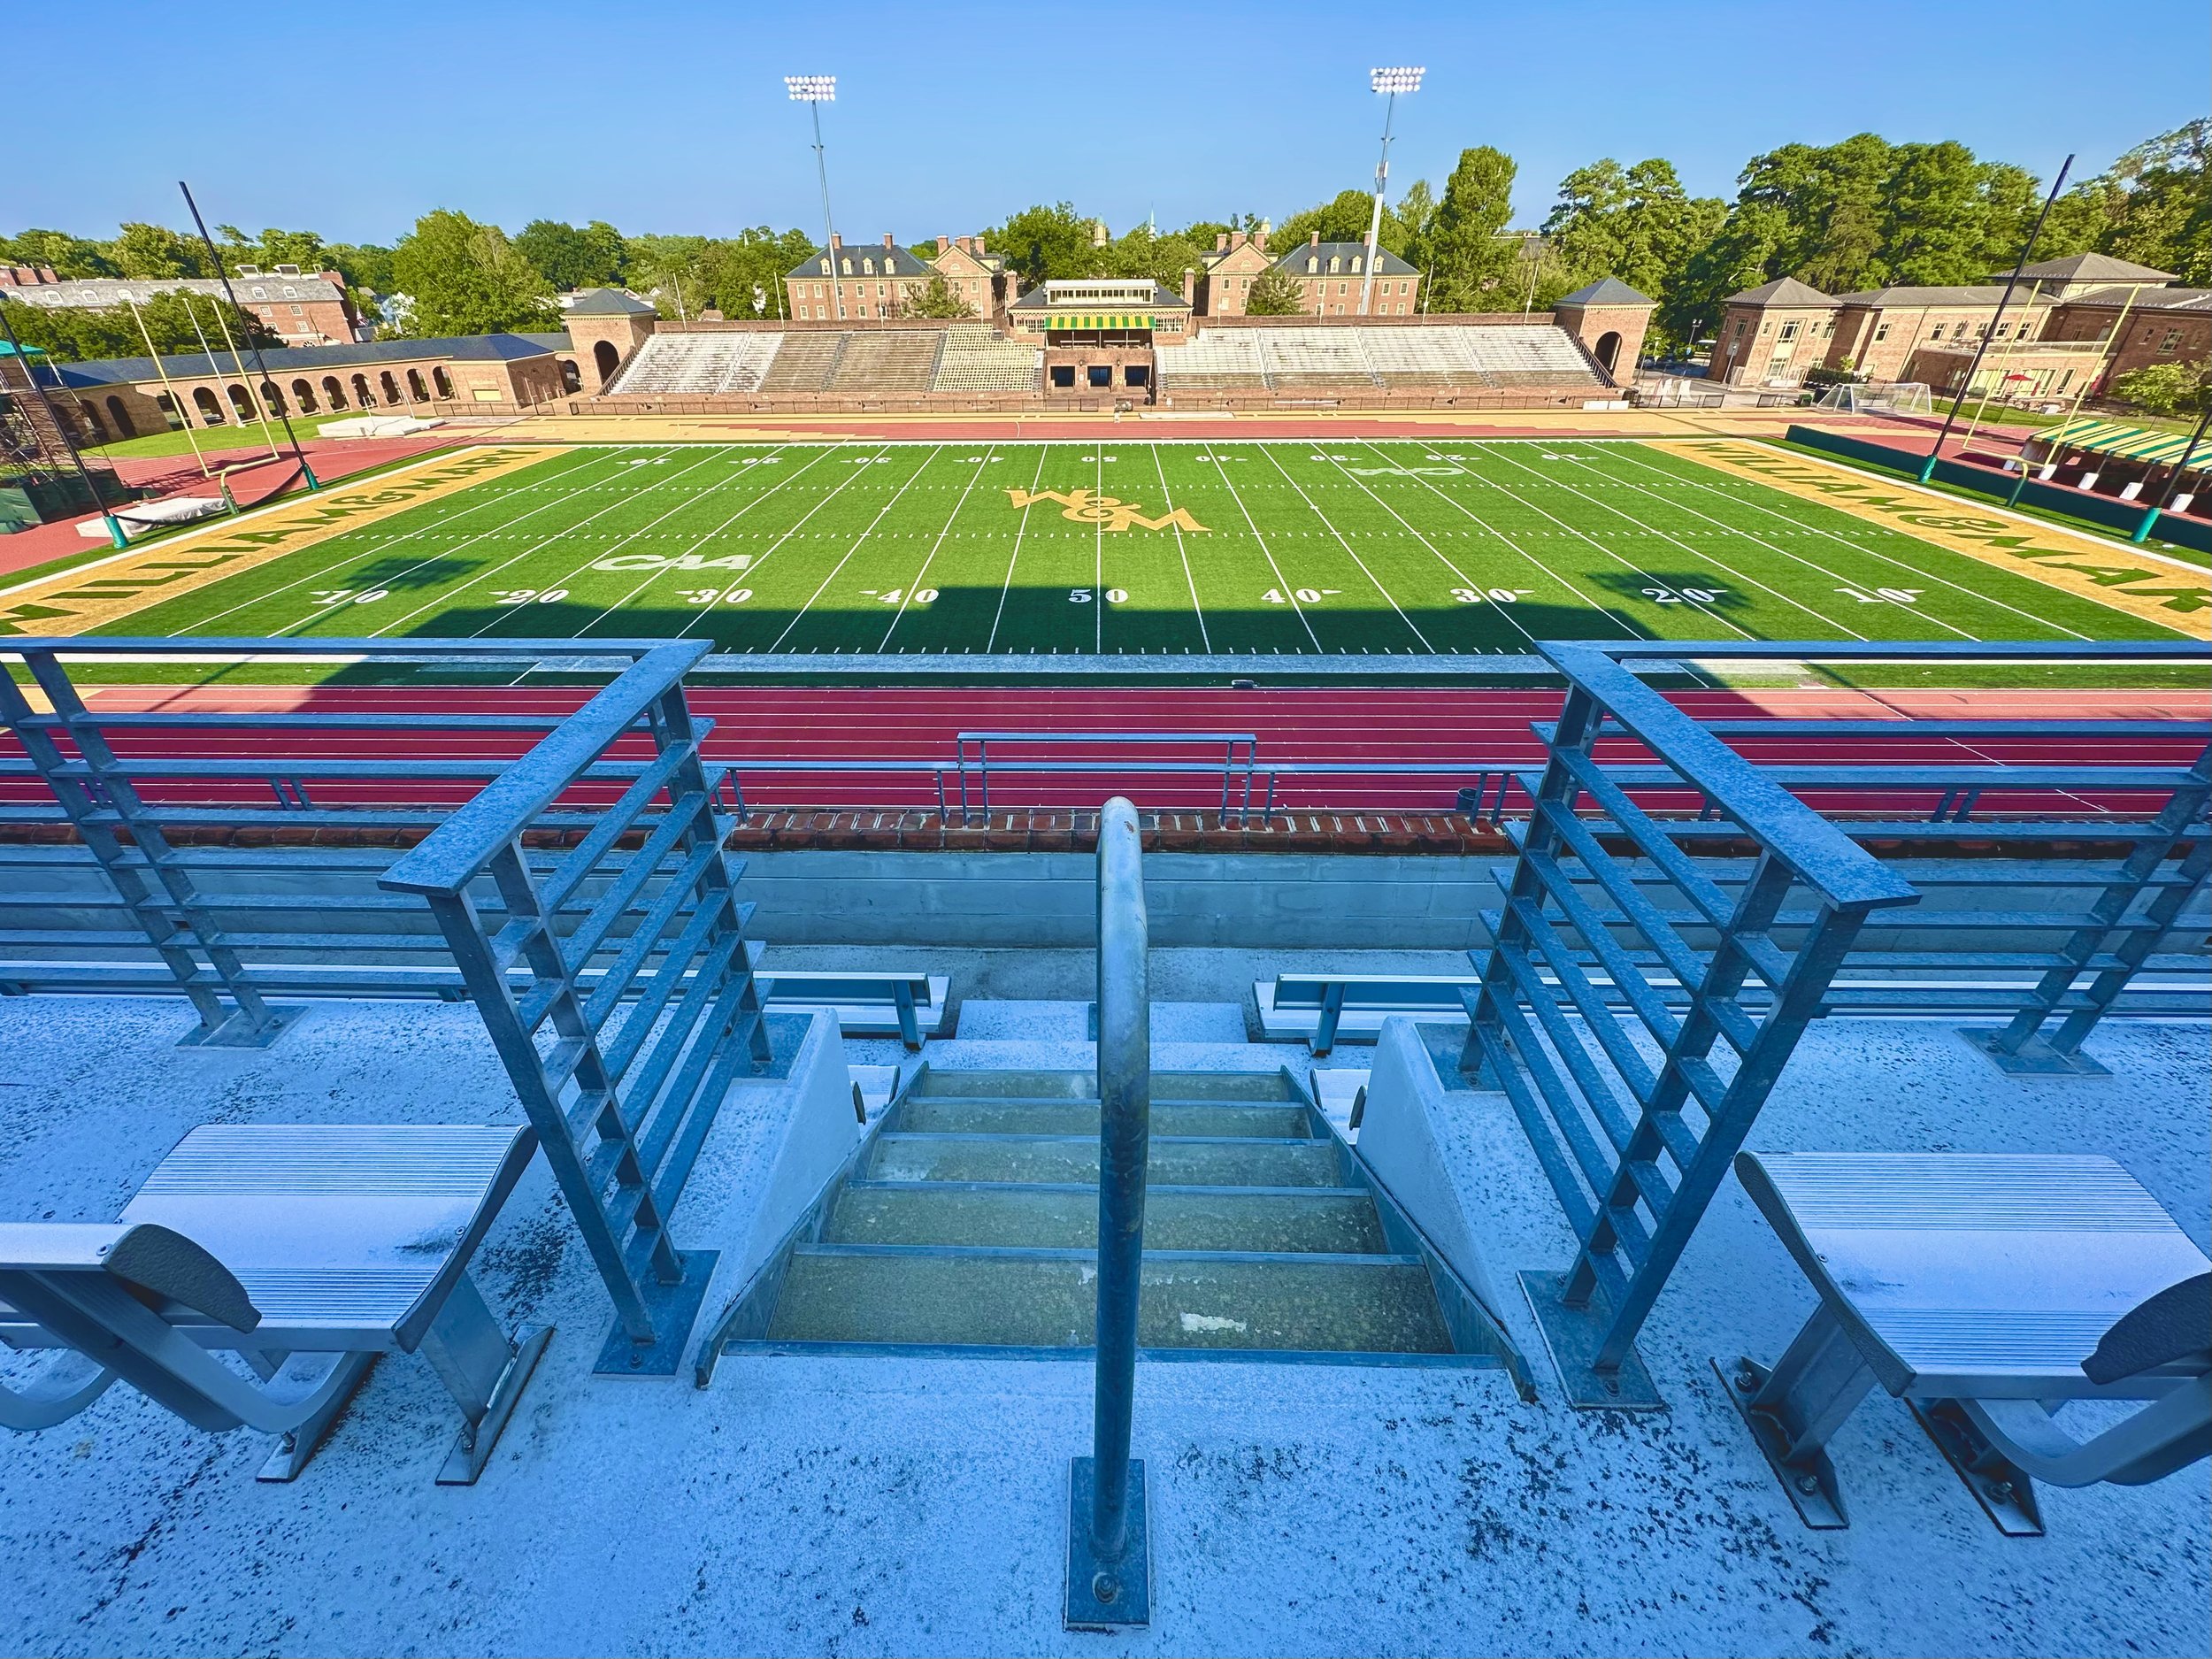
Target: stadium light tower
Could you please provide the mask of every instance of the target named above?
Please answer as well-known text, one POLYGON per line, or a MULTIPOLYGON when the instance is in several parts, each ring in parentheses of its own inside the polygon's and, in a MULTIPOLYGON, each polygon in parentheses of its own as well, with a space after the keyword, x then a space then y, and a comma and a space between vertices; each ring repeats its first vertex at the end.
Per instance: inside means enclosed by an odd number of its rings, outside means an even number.
POLYGON ((1386 119, 1376 178, 1373 208, 1366 242, 1363 286, 1359 311, 1363 316, 1370 311, 1377 248, 1387 177, 1388 157, 1395 98, 1401 93, 1410 94, 1418 90, 1425 71, 1422 66, 1376 67, 1370 72, 1371 90, 1386 97, 1386 119))
MULTIPOLYGON (((836 78, 833 75, 790 75, 784 77, 790 100, 808 104, 812 119, 818 173, 825 219, 826 235, 825 256, 834 259, 834 234, 826 179, 826 158, 819 121, 819 105, 835 100, 836 78)), ((842 295, 833 267, 831 287, 835 298, 837 317, 841 320, 845 316, 842 295)))

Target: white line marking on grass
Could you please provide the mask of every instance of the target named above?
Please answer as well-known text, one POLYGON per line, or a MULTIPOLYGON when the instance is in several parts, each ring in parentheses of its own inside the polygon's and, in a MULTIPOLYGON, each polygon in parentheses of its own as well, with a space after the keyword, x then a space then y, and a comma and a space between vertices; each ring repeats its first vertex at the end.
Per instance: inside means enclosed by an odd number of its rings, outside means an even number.
MULTIPOLYGON (((1022 511, 1000 599, 986 648, 987 654, 995 649, 995 641, 1013 581, 1021 545, 1031 508, 1025 505, 1022 511)), ((1038 485, 1041 480, 1041 473, 1046 457, 1049 454, 1049 446, 1041 446, 1037 467, 1027 493, 1033 497, 1038 485)))
MULTIPOLYGON (((1819 572, 1833 582, 1844 580, 1839 573, 1818 563, 1747 530, 1741 530, 1725 521, 1700 511, 1646 486, 1589 467, 1600 476, 1621 484, 1715 526, 1727 533, 1741 535, 1772 552, 1819 572)), ((1932 612, 1916 612, 1939 626, 1966 640, 1976 641, 1979 637, 1938 617, 1932 612)), ((1814 615, 1824 614, 1798 601, 1791 601, 1800 608, 1814 615)), ((1583 457, 1564 457, 1586 467, 1591 465, 1583 457)), ((1654 532, 1671 541, 1678 540, 1667 533, 1649 525, 1654 532)), ((1615 511, 1629 517, 1624 509, 1613 508, 1615 511)), ((1689 544, 1677 541, 1677 544, 1687 548, 1689 544)), ((1632 518, 1632 522, 1645 522, 1632 518)), ((1846 626, 1836 621, 1838 626, 1846 626)), ((1770 588, 1770 592, 1778 591, 1770 588)))
MULTIPOLYGON (((1528 496, 1494 480, 1493 483, 1517 502, 1558 526, 1566 533, 1586 542, 1616 562, 1636 573, 1640 580, 1667 587, 1657 576, 1622 557, 1588 533, 1551 513, 1528 496)), ((1718 622, 1724 627, 1746 639, 1762 638, 1703 603, 1682 594, 1681 603, 1718 622)), ((1506 456, 1508 462, 1529 472, 1544 482, 1551 481, 1541 473, 1506 456)))
MULTIPOLYGON (((769 488, 752 496, 709 530, 690 541, 675 557, 682 558, 724 533, 734 521, 795 482, 830 451, 822 450, 803 466, 787 474, 777 475, 769 488)), ((666 565, 645 574, 643 579, 580 630, 577 637, 584 637, 616 611, 632 603, 641 594, 664 577, 674 572, 666 565)), ((750 566, 720 588, 721 593, 729 591, 750 578, 750 566)), ((595 554, 593 558, 565 580, 572 580, 605 555, 595 554)), ((787 446, 777 446, 776 454, 787 446)))
POLYGON ((1379 580, 1340 532, 1281 464, 1271 445, 1262 445, 1263 453, 1283 478, 1300 495, 1302 500, 1327 529, 1417 641, 1425 652, 1434 655, 1434 648, 1418 627, 1403 611, 1387 588, 1379 580))
POLYGON ((1302 605, 1297 599, 1295 588, 1283 574, 1264 537, 1261 534, 1229 472, 1220 469, 1218 461, 1212 454, 1212 444, 1208 442, 1208 458, 1217 464, 1217 474, 1228 488, 1251 534, 1277 578, 1278 587, 1292 607, 1317 653, 1322 649, 1302 605))
MULTIPOLYGON (((1546 579, 1559 584, 1589 608, 1610 618, 1627 632, 1629 639, 1658 638, 1632 617, 1589 596, 1525 549, 1510 534, 1494 526, 1458 498, 1425 478, 1415 480, 1457 510, 1530 565, 1546 579)), ((1495 488, 1518 501, 1523 498, 1496 482, 1472 472, 1463 474, 1477 485, 1495 488)), ((1601 546, 1599 549, 1635 572, 1641 580, 1655 580, 1601 546)), ((1543 517, 1553 517, 1536 507, 1543 517)), ((1564 522, 1552 518, 1554 524, 1564 522)))
MULTIPOLYGON (((887 649, 893 633, 906 613, 917 588, 921 585, 931 565, 942 545, 982 472, 980 465, 969 473, 968 481, 962 490, 912 581, 908 584, 893 619, 878 648, 879 651, 887 649)), ((986 461, 989 459, 993 446, 986 446, 986 461)))
MULTIPOLYGON (((1172 527, 1179 559, 1184 572, 1202 641, 1202 649, 1210 655, 1212 649, 1202 603, 1195 588, 1194 578, 1179 524, 1172 524, 1172 527)), ((1160 456, 1160 446, 1153 443, 1150 447, 1162 489, 1163 501, 1167 512, 1171 515, 1175 508, 1160 456)))
POLYGON ((815 590, 769 648, 771 651, 780 650, 785 641, 881 521, 911 486, 941 453, 946 445, 939 442, 919 468, 895 491, 815 590))
MULTIPOLYGON (((339 570, 383 554, 414 537, 450 524, 455 519, 480 508, 512 503, 517 496, 534 492, 547 481, 543 480, 521 490, 501 491, 489 488, 501 480, 488 480, 485 487, 490 493, 451 514, 432 519, 379 546, 358 549, 280 586, 257 590, 253 596, 195 620, 188 632, 195 634, 207 632, 209 625, 237 611, 275 598, 307 584, 314 583, 339 570)), ((502 520, 501 529, 575 497, 586 486, 576 486, 511 519, 502 520)), ((495 528, 474 534, 431 557, 444 557, 499 531, 495 528)), ((554 469, 549 476, 562 477, 583 471, 591 461, 604 457, 585 457, 570 467, 554 469)), ((472 495, 476 487, 471 486, 456 492, 457 497, 472 495)), ((403 575, 429 561, 426 559, 403 568, 399 573, 403 575)), ((342 532, 333 541, 348 540, 354 532, 342 532)), ((180 629, 169 637, 181 637, 188 630, 180 629)))
MULTIPOLYGON (((2055 628, 2081 641, 2092 638, 2043 618, 1906 560, 1858 542, 1840 533, 1812 524, 1802 526, 1864 556, 1879 560, 1926 579, 2045 626, 2055 628)), ((1726 495, 1715 482, 1691 475, 1673 473, 1649 462, 1638 449, 1631 449, 1621 451, 1633 463, 1664 478, 1689 484, 1695 488, 1713 493, 1789 523, 1796 523, 1777 509, 1765 504, 1748 493, 1741 496, 1726 495)), ((1922 543, 1952 557, 1964 557, 1931 543, 1922 543)), ((1879 532, 1881 526, 1869 526, 1879 532)), ((1695 462, 1685 464, 1695 467, 1695 462)), ((1806 503, 1816 506, 1823 503, 1806 503)))
MULTIPOLYGON (((442 591, 435 598, 384 624, 366 637, 376 638, 426 612, 450 606, 459 595, 598 518, 667 487, 708 463, 710 456, 667 475, 645 489, 626 495, 580 520, 536 540, 529 547, 491 567, 442 591)), ((664 513, 611 545, 608 550, 625 544, 668 515, 664 513)), ((680 502, 669 509, 671 514, 687 503, 680 502)))

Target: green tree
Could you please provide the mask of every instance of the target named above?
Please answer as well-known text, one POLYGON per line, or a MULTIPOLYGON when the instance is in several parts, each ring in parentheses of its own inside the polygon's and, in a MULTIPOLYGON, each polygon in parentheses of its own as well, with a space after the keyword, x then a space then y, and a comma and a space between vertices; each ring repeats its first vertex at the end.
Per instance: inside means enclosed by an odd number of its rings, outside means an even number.
POLYGON ((380 245, 336 243, 325 246, 324 256, 330 266, 339 272, 352 288, 373 296, 392 291, 396 285, 392 273, 393 250, 380 245))
POLYGON ((1005 257, 1018 274, 1025 292, 1048 280, 1080 278, 1102 273, 1102 250, 1092 247, 1092 219, 1078 213, 1071 202, 1035 205, 1011 215, 1002 225, 986 232, 987 244, 1005 257))
POLYGON ((900 314, 911 318, 944 319, 971 318, 976 315, 973 307, 952 291, 943 275, 933 275, 922 291, 903 303, 900 314))
POLYGON ((2161 416, 2200 416, 2212 398, 2212 373, 2204 363, 2170 362, 2149 365, 2116 377, 2113 389, 2120 399, 2147 412, 2161 416))
POLYGON ((1246 296, 1245 309, 1248 314, 1260 316, 1284 316, 1300 314, 1303 309, 1302 287, 1291 276, 1273 265, 1256 275, 1246 296))
POLYGON ((27 229, 14 237, 0 238, 0 263, 50 267, 59 278, 73 279, 111 276, 120 274, 104 245, 57 230, 27 229))
POLYGON ((320 235, 313 232, 265 228, 257 238, 248 238, 234 226, 225 225, 217 227, 227 263, 251 262, 267 269, 280 264, 295 264, 303 272, 319 272, 330 267, 328 250, 320 235))
POLYGON ((165 227, 126 221, 109 252, 120 275, 134 278, 210 275, 204 249, 196 237, 189 239, 165 227))
POLYGON ((1429 232, 1422 240, 1413 262, 1427 271, 1428 308, 1437 311, 1475 311, 1507 308, 1518 261, 1517 243, 1501 235, 1509 218, 1511 192, 1517 171, 1513 159, 1490 146, 1464 149, 1450 177, 1429 232))
POLYGON ((626 273, 627 248, 622 234, 606 221, 595 220, 580 228, 564 222, 541 219, 528 223, 514 240, 517 250, 557 290, 570 291, 581 288, 619 284, 626 273))
POLYGON ((542 327, 554 317, 550 288, 497 226, 481 224, 457 211, 437 210, 420 218, 393 250, 394 285, 412 301, 406 332, 416 337, 440 337, 542 327))
POLYGON ((1686 193, 1670 162, 1654 157, 1624 168, 1609 157, 1569 174, 1560 184, 1558 201, 1542 226, 1568 289, 1610 275, 1662 302, 1681 279, 1693 257, 1713 237, 1726 217, 1725 205, 1717 198, 1693 198, 1686 193))
POLYGON ((58 362, 144 357, 148 334, 160 353, 198 353, 205 346, 223 360, 228 356, 222 325, 227 323, 230 340, 242 351, 256 344, 268 349, 282 343, 254 317, 204 295, 158 290, 138 303, 135 315, 128 304, 103 309, 50 308, 12 302, 8 318, 24 345, 42 347, 58 362))
POLYGON ((2068 191, 2055 205, 2045 239, 2053 257, 2078 251, 2100 251, 2156 269, 2175 272, 2185 283, 2212 285, 2212 121, 2203 118, 2144 142, 2117 158, 2109 169, 2068 191))

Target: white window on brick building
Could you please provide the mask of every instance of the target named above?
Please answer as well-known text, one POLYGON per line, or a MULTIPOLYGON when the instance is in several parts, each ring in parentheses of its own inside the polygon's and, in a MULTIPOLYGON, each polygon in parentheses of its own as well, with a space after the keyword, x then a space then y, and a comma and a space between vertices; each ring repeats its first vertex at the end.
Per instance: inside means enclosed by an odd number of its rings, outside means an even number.
POLYGON ((1889 331, 1889 324, 1885 321, 1877 326, 1873 337, 1873 342, 1878 344, 1886 341, 1889 331))
POLYGON ((1793 320, 1783 323, 1778 339, 1784 342, 1793 342, 1797 338, 1801 324, 1793 320))
POLYGON ((2169 354, 2175 350, 2181 338, 2181 330, 2173 328, 2165 334, 2159 346, 2159 351, 2162 354, 2169 354))

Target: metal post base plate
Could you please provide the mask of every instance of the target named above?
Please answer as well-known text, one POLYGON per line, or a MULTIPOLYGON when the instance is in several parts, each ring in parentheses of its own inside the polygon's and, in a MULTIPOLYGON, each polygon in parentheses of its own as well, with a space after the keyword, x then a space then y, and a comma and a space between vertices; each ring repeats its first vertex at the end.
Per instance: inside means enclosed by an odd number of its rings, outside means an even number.
POLYGON ((1094 1485, 1094 1459, 1087 1456, 1071 1459, 1069 1485, 1068 1556, 1064 1624, 1065 1629, 1109 1632, 1149 1625, 1150 1579, 1147 1489, 1142 1460, 1130 1460, 1126 1553, 1118 1563, 1102 1563, 1094 1554, 1090 1527, 1094 1485), (1100 1590, 1111 1588, 1110 1599, 1101 1598, 1100 1590))
POLYGON ((1993 1449, 1951 1402, 1923 1402, 1907 1399, 1908 1406, 1989 1518, 2006 1536, 2037 1537, 2044 1535, 2045 1528, 2032 1479, 1993 1449))
POLYGON ((363 1383, 379 1356, 371 1352, 343 1356, 334 1363, 349 1375, 335 1386, 319 1410, 292 1431, 281 1436, 255 1478, 261 1482, 284 1483, 296 1479, 318 1450, 363 1383))
POLYGON ((439 1486, 473 1485, 481 1474, 554 1330, 551 1326, 526 1327, 518 1335, 514 1355, 494 1388, 484 1417, 472 1430, 464 1427, 435 1480, 439 1486))
POLYGON ((213 1028, 197 1025, 177 1041, 180 1048, 193 1047, 259 1048, 270 1047, 305 1010, 301 1004, 269 1008, 270 1020, 257 1028, 250 1024, 242 1013, 235 1011, 213 1028))
POLYGON ((1632 1348, 1617 1371, 1604 1374, 1593 1368, 1593 1360, 1610 1323, 1609 1311, 1601 1292, 1594 1292, 1587 1303, 1578 1309, 1560 1301, 1570 1275, 1556 1271, 1525 1271, 1517 1276, 1536 1319, 1570 1404, 1578 1409, 1656 1410, 1668 1409, 1645 1367, 1632 1348))
POLYGON ((1724 1394, 1730 1399, 1805 1525, 1815 1530, 1841 1530, 1849 1526, 1832 1464, 1824 1450, 1816 1450, 1797 1465, 1786 1463, 1782 1460, 1781 1429, 1771 1418, 1750 1409, 1752 1400, 1769 1379, 1771 1370, 1747 1358, 1740 1358, 1732 1368, 1715 1356, 1710 1362, 1724 1394))
POLYGON ((649 1344, 633 1341, 618 1319, 611 1331, 594 1369, 594 1375, 644 1378, 672 1377, 679 1368, 718 1257, 718 1251, 692 1251, 680 1256, 684 1275, 678 1284, 660 1285, 647 1278, 642 1283, 655 1335, 649 1344))
POLYGON ((1960 1033, 2008 1075, 2047 1077, 2075 1077, 2101 1078, 2109 1076, 2108 1069, 2078 1051, 2070 1055, 2057 1052, 2040 1036, 2032 1037, 2016 1052, 2008 1052, 1994 1046, 2000 1033, 1993 1029, 1962 1027, 1960 1033))

